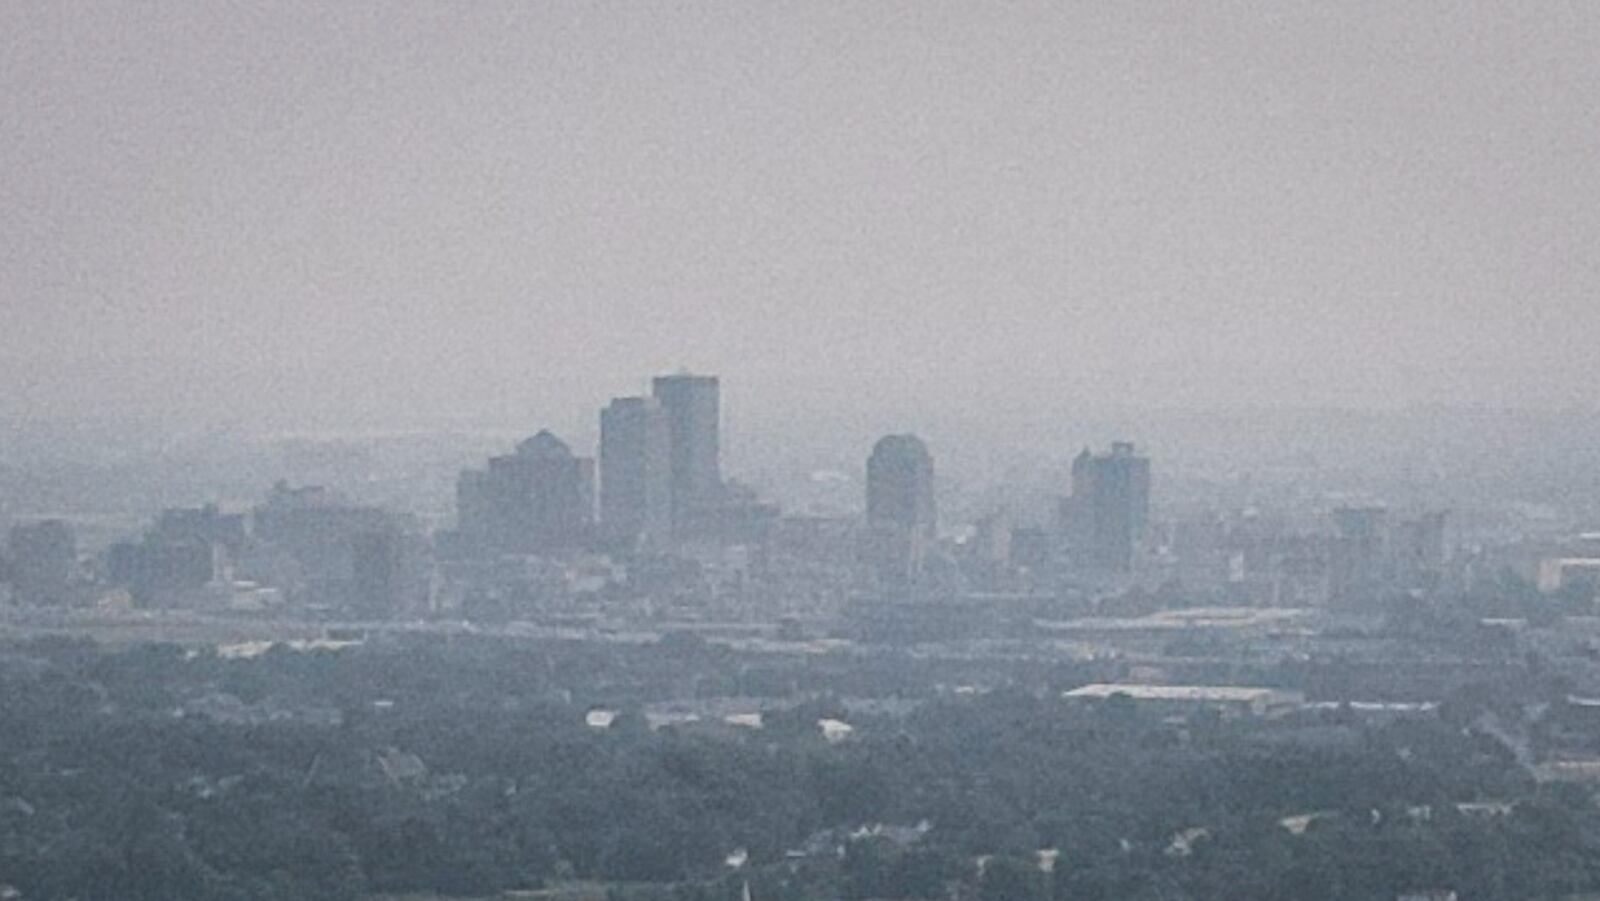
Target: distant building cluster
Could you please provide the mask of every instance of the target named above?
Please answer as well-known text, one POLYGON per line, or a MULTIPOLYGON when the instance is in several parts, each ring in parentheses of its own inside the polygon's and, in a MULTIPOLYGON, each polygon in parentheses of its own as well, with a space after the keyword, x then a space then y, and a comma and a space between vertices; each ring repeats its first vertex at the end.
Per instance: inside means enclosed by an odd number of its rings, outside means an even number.
POLYGON ((475 620, 596 615, 799 618, 839 615, 872 632, 954 629, 959 618, 1017 603, 1061 615, 1138 615, 1185 604, 1374 610, 1396 601, 1463 592, 1509 572, 1547 594, 1592 598, 1600 581, 1600 539, 1587 535, 1523 546, 1466 547, 1454 539, 1445 512, 1318 498, 1275 507, 1157 507, 1152 459, 1129 441, 1080 450, 1059 480, 1062 493, 1031 515, 994 500, 977 509, 949 496, 928 441, 911 433, 886 434, 863 452, 857 475, 829 476, 857 492, 859 514, 786 513, 723 474, 721 381, 714 375, 673 374, 653 378, 647 394, 612 398, 598 413, 598 444, 591 452, 542 429, 503 453, 458 473, 453 526, 432 530, 414 516, 351 501, 331 488, 279 484, 251 508, 223 510, 214 505, 164 511, 138 536, 86 557, 66 521, 48 520, 15 523, 0 552, 0 599, 40 608, 111 605, 246 610, 290 609, 354 619, 449 615, 475 620))
POLYGON ((7 542, 6 570, 14 603, 30 606, 121 606, 226 610, 248 612, 291 606, 310 612, 321 611, 347 616, 383 618, 426 610, 432 575, 432 555, 427 532, 413 518, 374 507, 352 504, 337 493, 320 487, 296 488, 280 483, 254 509, 225 513, 215 506, 168 509, 137 539, 115 543, 98 559, 79 559, 72 529, 59 519, 14 526, 7 542))
POLYGON ((575 456, 567 444, 546 430, 520 443, 514 453, 490 459, 486 468, 463 471, 457 488, 458 534, 460 546, 482 554, 547 553, 582 546, 592 539, 594 527, 595 469, 593 458, 575 456))

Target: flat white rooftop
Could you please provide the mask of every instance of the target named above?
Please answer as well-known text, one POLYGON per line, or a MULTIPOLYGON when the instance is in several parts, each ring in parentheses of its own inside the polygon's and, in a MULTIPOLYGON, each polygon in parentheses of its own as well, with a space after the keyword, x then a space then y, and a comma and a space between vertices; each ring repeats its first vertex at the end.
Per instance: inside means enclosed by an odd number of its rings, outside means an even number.
POLYGON ((1208 702, 1223 703, 1248 703, 1273 700, 1294 700, 1294 694, 1269 688, 1233 686, 1201 686, 1095 683, 1065 692, 1063 697, 1079 699, 1104 699, 1123 694, 1135 700, 1208 702))

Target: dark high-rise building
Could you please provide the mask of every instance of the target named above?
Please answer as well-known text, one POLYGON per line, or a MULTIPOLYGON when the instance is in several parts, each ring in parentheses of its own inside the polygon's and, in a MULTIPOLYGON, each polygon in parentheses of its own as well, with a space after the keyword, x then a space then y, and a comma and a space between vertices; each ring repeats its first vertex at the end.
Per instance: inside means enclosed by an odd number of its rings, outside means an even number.
POLYGON ((933 460, 924 443, 913 434, 888 435, 877 442, 867 464, 866 506, 868 522, 875 524, 894 523, 931 541, 936 535, 937 527, 933 479, 933 460))
POLYGON ((491 458, 486 470, 463 471, 457 489, 459 532, 470 548, 498 553, 532 553, 553 551, 578 545, 588 538, 594 515, 594 465, 592 460, 575 456, 566 444, 548 431, 542 431, 518 445, 515 454, 491 458))
POLYGON ((1066 527, 1078 565, 1093 571, 1120 574, 1132 571, 1136 549, 1143 539, 1148 518, 1150 487, 1150 460, 1136 454, 1133 443, 1117 442, 1109 454, 1094 455, 1087 448, 1075 459, 1072 470, 1072 495, 1065 508, 1066 527))
POLYGON ((59 520, 47 520, 35 523, 15 526, 9 533, 12 583, 17 600, 23 603, 45 605, 61 605, 71 600, 71 583, 77 555, 75 537, 69 525, 59 520))
POLYGON ((652 382, 652 392, 665 414, 670 433, 671 497, 674 525, 682 525, 715 510, 722 500, 719 433, 719 383, 717 377, 680 374, 657 377, 652 382))
POLYGON ((654 398, 628 397, 614 399, 600 414, 600 518, 602 531, 608 538, 628 543, 640 542, 659 546, 669 538, 672 524, 672 456, 671 429, 666 412, 654 398))
POLYGON ((866 498, 868 529, 865 539, 868 568, 881 589, 893 593, 903 591, 917 581, 922 572, 927 550, 937 536, 937 525, 933 483, 933 460, 924 443, 914 435, 888 435, 877 442, 867 463, 866 498))

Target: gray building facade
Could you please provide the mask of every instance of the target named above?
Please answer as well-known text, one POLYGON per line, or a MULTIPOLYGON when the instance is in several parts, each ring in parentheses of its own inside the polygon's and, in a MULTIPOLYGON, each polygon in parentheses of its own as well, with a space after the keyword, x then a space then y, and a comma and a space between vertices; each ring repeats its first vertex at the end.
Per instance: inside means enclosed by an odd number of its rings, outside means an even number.
POLYGON ((658 401, 648 397, 614 398, 600 415, 600 521, 602 533, 608 540, 660 546, 670 539, 672 520, 672 456, 671 431, 667 415, 658 401))
POLYGON ((722 481, 720 465, 720 391, 718 377, 680 374, 653 378, 652 394, 664 412, 669 427, 672 514, 675 525, 682 526, 715 511, 722 499, 722 481))

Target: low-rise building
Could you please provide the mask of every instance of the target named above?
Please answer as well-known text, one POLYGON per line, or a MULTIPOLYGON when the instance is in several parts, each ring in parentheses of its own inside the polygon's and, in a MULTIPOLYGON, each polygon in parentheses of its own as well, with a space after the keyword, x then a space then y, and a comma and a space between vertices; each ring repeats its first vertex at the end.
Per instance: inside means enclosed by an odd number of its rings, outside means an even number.
POLYGON ((1187 714, 1202 710, 1216 710, 1226 715, 1275 716, 1300 708, 1304 703, 1304 696, 1297 692, 1262 687, 1171 685, 1096 683, 1066 692, 1063 696, 1070 701, 1095 703, 1108 701, 1119 696, 1128 698, 1138 706, 1165 715, 1187 714))

